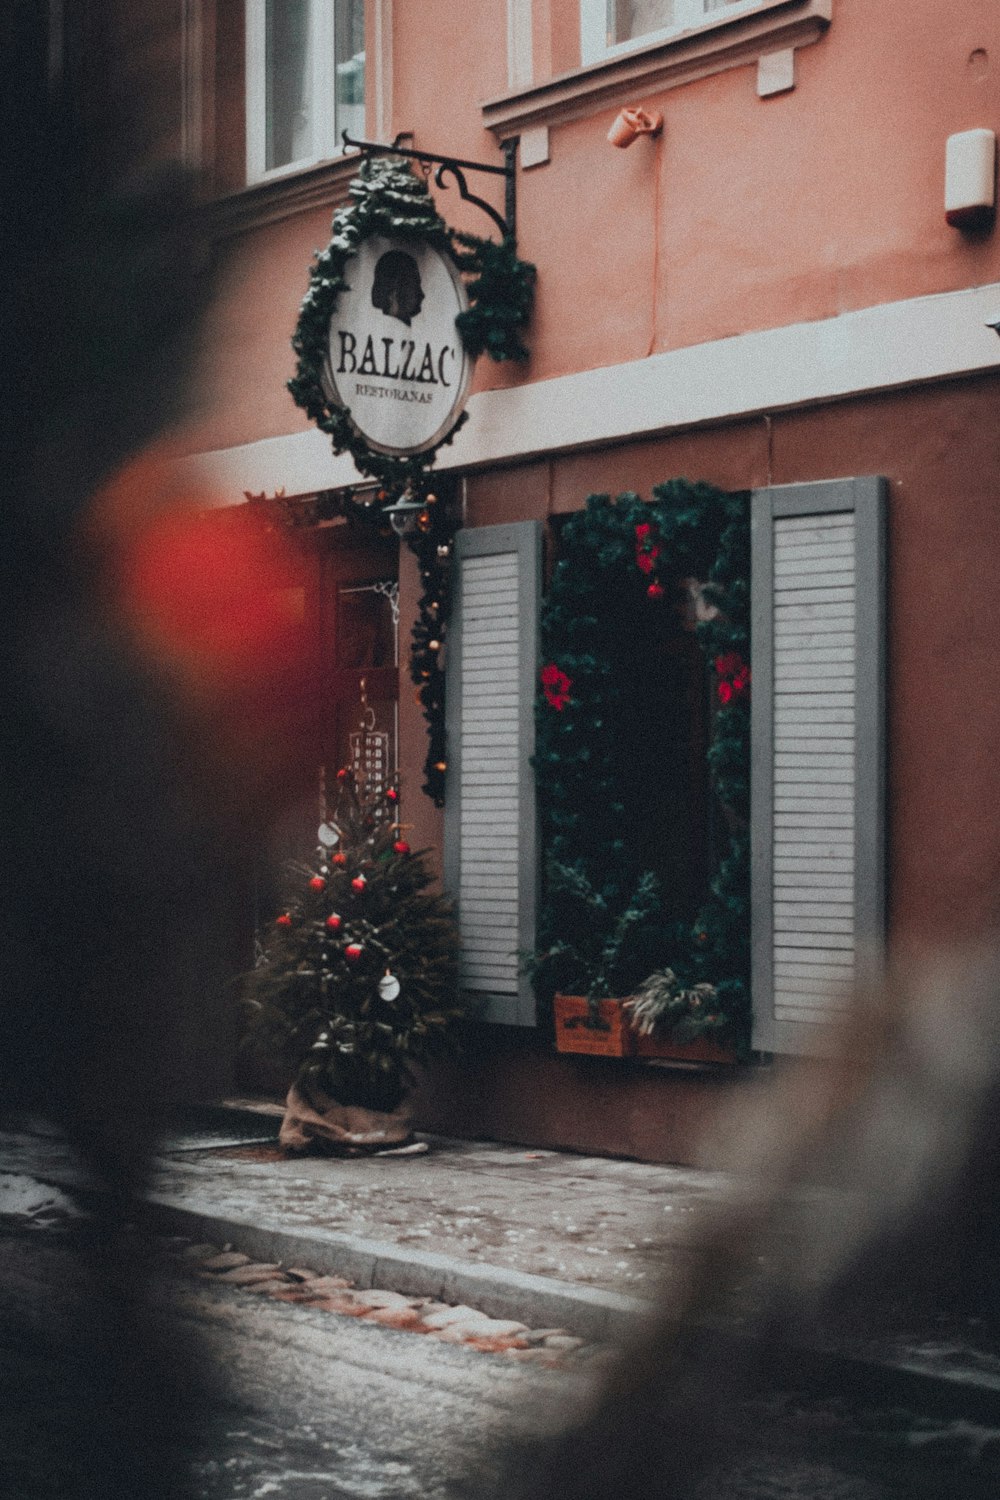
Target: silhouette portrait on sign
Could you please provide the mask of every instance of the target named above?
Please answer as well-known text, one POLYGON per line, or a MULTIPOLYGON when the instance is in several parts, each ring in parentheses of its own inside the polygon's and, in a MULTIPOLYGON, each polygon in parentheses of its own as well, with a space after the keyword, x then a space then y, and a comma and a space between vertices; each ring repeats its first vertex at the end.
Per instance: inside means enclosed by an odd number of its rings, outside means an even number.
POLYGON ((414 257, 403 251, 391 250, 384 253, 376 263, 371 298, 373 306, 388 316, 393 317, 409 326, 413 317, 419 313, 424 297, 418 266, 414 257))

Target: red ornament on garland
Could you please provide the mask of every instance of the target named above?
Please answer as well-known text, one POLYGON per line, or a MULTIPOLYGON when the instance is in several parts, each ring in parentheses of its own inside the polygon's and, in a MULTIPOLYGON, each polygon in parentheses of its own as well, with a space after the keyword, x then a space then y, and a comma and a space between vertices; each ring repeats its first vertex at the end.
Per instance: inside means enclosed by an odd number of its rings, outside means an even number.
POLYGON ((342 767, 337 772, 337 780, 341 782, 346 781, 350 773, 347 767, 342 767))
POLYGON ((342 919, 340 915, 336 913, 331 913, 326 919, 325 925, 329 930, 336 931, 342 926, 342 919))
POLYGON ((408 855, 411 851, 411 846, 407 841, 400 839, 395 842, 393 846, 394 852, 400 855, 408 855))
POLYGON ((541 675, 541 681, 543 694, 548 704, 558 711, 562 711, 565 705, 569 701, 572 682, 568 675, 558 668, 553 662, 542 668, 541 675))
POLYGON ((310 879, 309 884, 310 889, 318 892, 324 890, 326 882, 321 875, 315 875, 310 879))
POLYGON ((364 891, 367 883, 365 876, 361 874, 353 878, 351 882, 352 887, 355 891, 360 892, 364 891))
POLYGON ((651 599, 658 599, 664 596, 664 589, 662 585, 657 582, 651 582, 647 589, 647 596, 651 599))
POLYGON ((721 678, 733 677, 744 665, 741 657, 735 652, 730 652, 716 657, 714 665, 717 675, 721 678))
POLYGON ((292 919, 290 915, 285 913, 278 916, 275 921, 275 925, 281 928, 290 928, 292 925, 292 919))
POLYGON ((343 867, 347 862, 347 856, 342 852, 338 852, 332 856, 332 862, 339 867, 343 867))
POLYGON ((344 950, 345 956, 349 961, 354 962, 358 960, 362 952, 362 945, 355 943, 347 944, 344 950))
POLYGON ((394 787, 389 787, 385 793, 387 800, 394 803, 398 801, 399 793, 394 787))
POLYGON ((751 670, 738 653, 730 652, 716 658, 714 664, 719 680, 717 687, 717 692, 720 703, 727 705, 736 697, 743 696, 749 692, 751 681, 751 670))
POLYGON ((652 539, 652 524, 643 522, 635 526, 635 557, 636 565, 640 571, 647 575, 651 574, 654 570, 656 560, 660 554, 660 548, 652 539))

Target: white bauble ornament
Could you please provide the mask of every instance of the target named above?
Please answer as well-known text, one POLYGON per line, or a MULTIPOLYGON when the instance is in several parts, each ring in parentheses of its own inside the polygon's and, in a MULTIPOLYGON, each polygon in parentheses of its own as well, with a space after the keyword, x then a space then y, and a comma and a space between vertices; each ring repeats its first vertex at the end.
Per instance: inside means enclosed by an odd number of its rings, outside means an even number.
POLYGON ((401 992, 401 985, 397 977, 387 970, 378 983, 378 992, 381 999, 388 1002, 395 1000, 401 992))

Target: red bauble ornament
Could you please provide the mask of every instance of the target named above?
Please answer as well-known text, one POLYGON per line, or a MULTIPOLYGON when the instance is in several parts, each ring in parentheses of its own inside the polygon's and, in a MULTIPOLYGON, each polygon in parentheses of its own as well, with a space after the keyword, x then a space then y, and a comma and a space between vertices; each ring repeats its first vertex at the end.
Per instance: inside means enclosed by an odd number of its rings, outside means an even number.
POLYGON ((398 801, 399 794, 395 788, 389 787, 386 792, 386 799, 394 803, 398 801))
POLYGON ((338 852, 332 856, 332 863, 342 868, 347 862, 347 856, 342 852, 338 852))
POLYGON ((543 695, 550 706, 557 710, 561 711, 569 700, 572 686, 572 680, 552 662, 544 667, 541 672, 541 680, 543 695))
POLYGON ((720 679, 717 688, 718 700, 724 705, 739 697, 749 694, 751 683, 751 670, 737 652, 730 652, 715 658, 715 670, 720 679))
POLYGON ((364 890, 367 882, 365 876, 362 874, 358 874, 351 882, 352 887, 355 891, 360 892, 364 890))
POLYGON ((346 946, 344 950, 345 956, 348 960, 354 962, 361 956, 362 950, 362 945, 355 943, 351 943, 346 946))
POLYGON ((348 768, 340 768, 337 772, 337 780, 342 782, 346 780, 350 774, 348 768))
POLYGON ((290 915, 286 913, 280 915, 276 918, 275 925, 282 928, 290 928, 292 925, 292 919, 290 915))
POLYGON ((342 919, 340 915, 336 913, 331 913, 326 919, 325 925, 329 929, 335 931, 341 927, 342 923, 342 919))
POLYGON ((317 891, 322 891, 325 887, 326 883, 322 876, 316 875, 310 879, 309 884, 310 889, 317 891))
POLYGON ((401 855, 405 855, 411 853, 411 847, 407 841, 400 839, 394 843, 393 848, 396 853, 401 855))
POLYGON ((730 652, 716 658, 714 663, 716 672, 720 677, 733 677, 744 668, 744 663, 738 653, 730 652))
POLYGON ((647 589, 647 596, 651 599, 660 599, 664 594, 664 590, 662 585, 657 582, 652 582, 647 589))

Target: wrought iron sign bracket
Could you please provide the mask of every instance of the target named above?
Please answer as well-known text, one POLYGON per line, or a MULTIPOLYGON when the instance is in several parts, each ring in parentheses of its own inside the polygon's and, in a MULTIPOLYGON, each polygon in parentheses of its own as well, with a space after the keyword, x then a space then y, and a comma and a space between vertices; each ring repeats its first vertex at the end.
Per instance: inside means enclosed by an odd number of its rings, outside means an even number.
POLYGON ((417 160, 429 167, 435 164, 434 182, 440 189, 446 186, 444 179, 449 173, 453 178, 463 201, 471 202, 488 215, 505 238, 516 241, 516 157, 518 138, 514 137, 503 142, 504 165, 500 166, 438 155, 402 146, 401 141, 413 138, 407 131, 397 135, 392 144, 387 144, 353 139, 346 130, 341 134, 344 148, 354 148, 363 154, 391 154, 417 160), (505 211, 503 216, 488 202, 469 190, 465 175, 466 170, 503 176, 505 180, 505 211))

